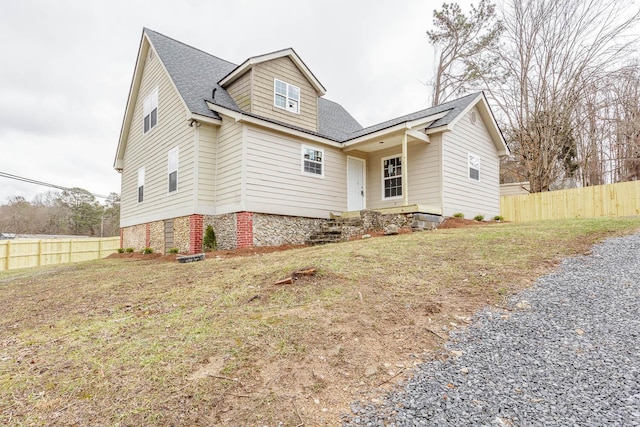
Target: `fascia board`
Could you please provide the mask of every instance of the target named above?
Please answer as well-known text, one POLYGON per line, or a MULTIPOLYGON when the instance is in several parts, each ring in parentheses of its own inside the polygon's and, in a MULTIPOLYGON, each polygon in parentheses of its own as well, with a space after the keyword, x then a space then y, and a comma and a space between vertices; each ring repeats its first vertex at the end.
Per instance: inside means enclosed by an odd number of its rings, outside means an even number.
POLYGON ((255 65, 260 63, 269 61, 283 57, 289 56, 294 63, 311 83, 319 95, 322 96, 326 93, 326 89, 324 87, 292 48, 288 48, 286 49, 250 58, 245 61, 217 83, 222 87, 231 83, 244 74, 255 65))
POLYGON ((298 138, 319 143, 338 148, 342 148, 344 144, 315 135, 310 134, 259 118, 246 115, 206 101, 208 106, 212 110, 230 117, 236 121, 239 122, 251 124, 269 129, 289 135, 298 138))

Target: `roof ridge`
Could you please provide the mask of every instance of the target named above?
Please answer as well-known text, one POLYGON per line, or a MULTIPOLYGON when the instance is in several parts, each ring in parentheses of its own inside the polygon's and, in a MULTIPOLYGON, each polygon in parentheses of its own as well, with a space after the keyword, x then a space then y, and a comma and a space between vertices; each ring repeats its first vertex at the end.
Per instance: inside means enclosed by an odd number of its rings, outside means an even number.
POLYGON ((297 52, 291 47, 287 47, 287 48, 278 49, 271 52, 263 53, 264 54, 253 55, 247 58, 243 63, 249 60, 260 57, 282 52, 289 50, 290 50, 296 53, 297 56, 297 52))
POLYGON ((456 107, 444 108, 441 107, 446 107, 448 104, 459 101, 465 98, 475 96, 484 92, 480 91, 476 92, 451 100, 444 103, 418 110, 405 114, 389 119, 383 121, 363 128, 362 130, 366 130, 366 129, 378 126, 384 123, 394 121, 413 115, 425 112, 431 109, 437 109, 442 108, 442 112, 445 111, 454 109, 456 107))
POLYGON ((209 56, 225 62, 236 67, 239 66, 238 65, 230 61, 224 59, 200 49, 165 35, 159 32, 143 26, 143 33, 148 31, 158 35, 189 48, 200 52, 209 56))

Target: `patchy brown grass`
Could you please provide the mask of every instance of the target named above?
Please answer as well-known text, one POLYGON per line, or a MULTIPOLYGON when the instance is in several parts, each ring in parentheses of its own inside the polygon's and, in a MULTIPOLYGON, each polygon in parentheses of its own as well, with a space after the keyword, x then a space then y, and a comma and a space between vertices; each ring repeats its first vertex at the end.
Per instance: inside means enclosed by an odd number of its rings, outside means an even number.
POLYGON ((162 262, 163 258, 121 258, 56 267, 0 273, 0 425, 186 425, 265 426, 336 425, 352 400, 368 397, 408 376, 416 363, 437 357, 449 330, 464 326, 474 312, 486 305, 497 305, 554 266, 560 258, 588 252, 591 245, 602 238, 640 230, 640 218, 627 218, 515 224, 494 224, 369 239, 333 245, 254 254, 209 256, 206 261, 193 263, 162 262), (317 276, 304 276, 291 285, 273 285, 293 271, 310 266, 318 269, 317 276))

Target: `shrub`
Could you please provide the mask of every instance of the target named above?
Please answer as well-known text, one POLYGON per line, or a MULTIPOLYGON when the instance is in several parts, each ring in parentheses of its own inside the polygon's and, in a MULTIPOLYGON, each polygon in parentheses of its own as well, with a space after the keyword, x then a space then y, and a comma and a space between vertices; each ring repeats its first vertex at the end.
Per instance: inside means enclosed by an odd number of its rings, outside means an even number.
POLYGON ((480 215, 476 215, 474 218, 475 221, 483 221, 484 217, 485 216, 478 214, 480 215))
POLYGON ((464 218, 464 213, 460 212, 458 212, 453 214, 453 217, 458 218, 464 218))
POLYGON ((125 249, 125 252, 128 253, 132 253, 134 252, 134 248, 130 247, 129 247, 125 249))
POLYGON ((121 254, 125 252, 125 249, 123 248, 119 248, 118 247, 117 252, 121 254))
POLYGON ((212 251, 216 250, 217 246, 216 238, 215 233, 212 226, 208 225, 205 231, 205 235, 203 241, 203 247, 204 251, 212 251))
POLYGON ((143 255, 144 254, 152 254, 153 252, 153 248, 149 247, 147 247, 142 250, 143 255))
POLYGON ((496 221, 503 221, 504 219, 504 217, 499 215, 495 215, 497 216, 494 216, 493 220, 496 221))
POLYGON ((170 255, 171 254, 178 254, 179 252, 179 248, 175 247, 171 248, 169 250, 170 255))

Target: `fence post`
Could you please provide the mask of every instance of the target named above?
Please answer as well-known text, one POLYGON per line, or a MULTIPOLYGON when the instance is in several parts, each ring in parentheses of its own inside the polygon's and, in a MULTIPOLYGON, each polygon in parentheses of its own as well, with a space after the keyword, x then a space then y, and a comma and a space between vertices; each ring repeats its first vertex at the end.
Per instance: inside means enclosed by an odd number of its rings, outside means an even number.
POLYGON ((103 252, 102 244, 103 242, 101 237, 99 240, 99 244, 98 259, 102 259, 102 250, 103 252))
POLYGON ((73 253, 73 240, 69 240, 69 263, 73 262, 73 257, 72 259, 73 253))
POLYGON ((7 241, 6 252, 5 266, 5 270, 9 270, 10 264, 10 257, 11 243, 8 239, 7 241))

